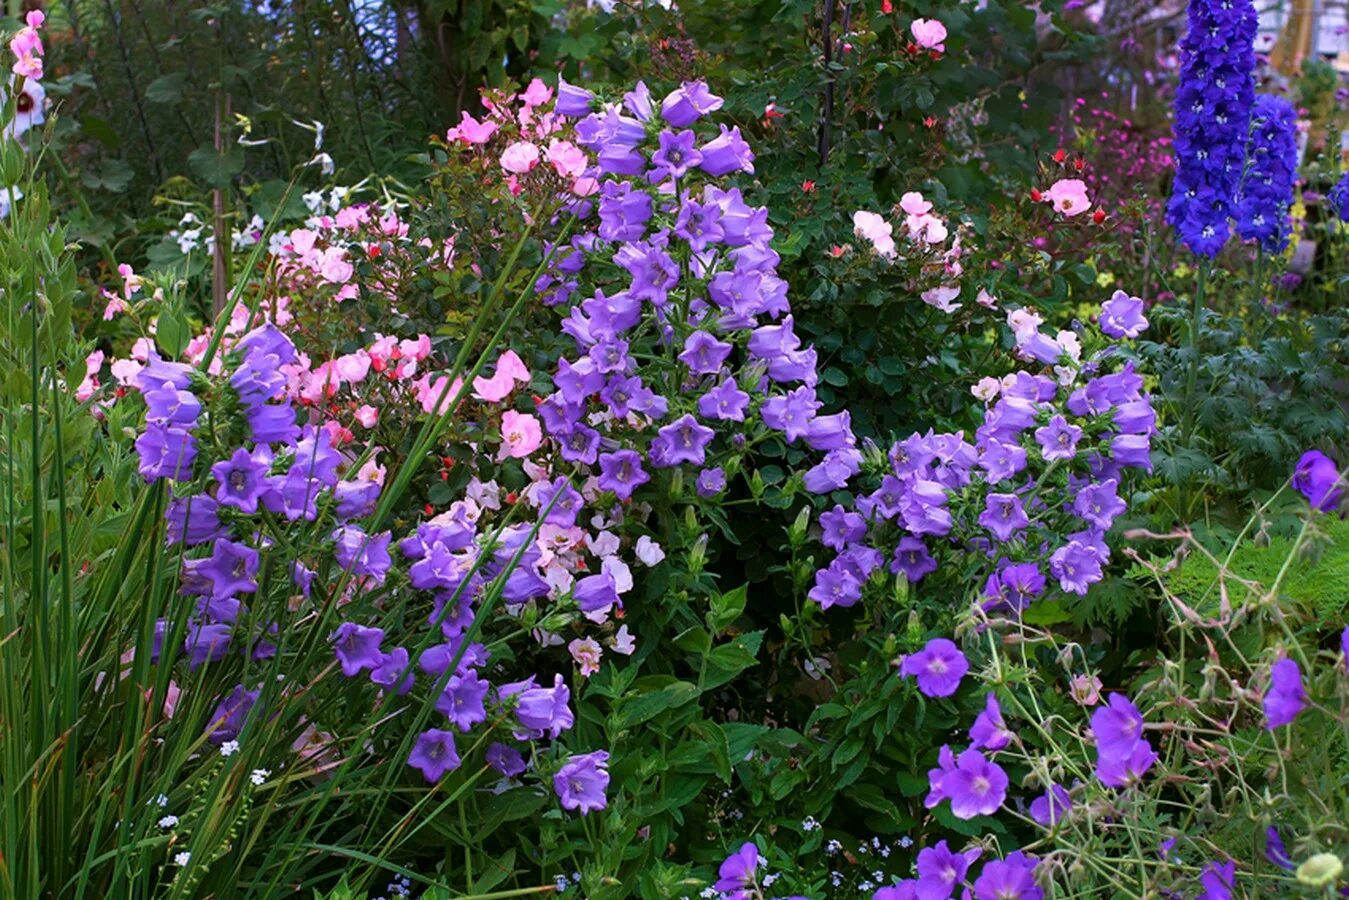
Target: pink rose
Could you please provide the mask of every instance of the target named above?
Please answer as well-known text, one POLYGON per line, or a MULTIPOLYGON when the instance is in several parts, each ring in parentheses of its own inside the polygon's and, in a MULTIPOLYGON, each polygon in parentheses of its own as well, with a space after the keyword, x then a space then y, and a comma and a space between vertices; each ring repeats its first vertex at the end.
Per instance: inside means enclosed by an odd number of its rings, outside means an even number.
POLYGON ((947 29, 939 20, 915 19, 911 25, 911 32, 916 43, 922 48, 941 52, 945 51, 944 40, 947 36, 947 29))
POLYGON ((1059 212, 1066 217, 1072 217, 1085 212, 1091 207, 1091 202, 1088 196, 1086 184, 1081 179, 1062 179, 1054 183, 1045 195, 1045 199, 1059 212))
POLYGON ((538 448, 543 440, 540 424, 534 416, 520 413, 514 410, 508 410, 503 414, 501 427, 502 445, 499 458, 523 458, 528 456, 538 448))
POLYGON ((540 158, 540 152, 538 146, 526 141, 518 141, 507 147, 501 155, 500 162, 503 169, 509 173, 518 174, 525 174, 536 166, 540 158))

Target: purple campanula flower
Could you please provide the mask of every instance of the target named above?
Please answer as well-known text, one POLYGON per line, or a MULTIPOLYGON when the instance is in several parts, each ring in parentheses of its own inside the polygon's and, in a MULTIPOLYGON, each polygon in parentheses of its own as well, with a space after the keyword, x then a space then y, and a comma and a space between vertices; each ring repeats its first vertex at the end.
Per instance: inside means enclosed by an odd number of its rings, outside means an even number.
POLYGON ((901 663, 900 672, 903 677, 916 677, 920 691, 927 697, 947 697, 955 693, 969 668, 969 663, 961 650, 947 638, 934 638, 927 643, 921 651, 906 655, 901 663))
POLYGON ((990 438, 981 444, 979 464, 987 474, 988 481, 994 484, 1012 478, 1025 468, 1027 459, 1026 451, 1018 444, 1001 441, 995 438, 990 438))
POLYGON ((491 686, 489 682, 480 678, 470 669, 449 679, 435 705, 435 709, 444 715, 461 731, 468 732, 475 724, 485 721, 487 717, 484 701, 491 686))
POLYGON ((1017 335, 1017 349, 1026 357, 1046 365, 1056 365, 1061 361, 1065 354, 1063 347, 1054 339, 1037 330, 1017 335))
POLYGON ((382 583, 392 562, 388 551, 391 535, 388 531, 375 535, 368 535, 359 527, 352 525, 342 525, 330 535, 334 541, 334 558, 343 569, 355 575, 372 578, 376 583, 382 583))
POLYGON ((851 477, 859 472, 863 455, 854 447, 828 451, 819 463, 807 470, 803 480, 805 488, 813 494, 822 494, 844 488, 851 477))
POLYGON ((720 341, 706 331, 695 330, 686 338, 683 351, 677 357, 695 374, 717 374, 733 348, 731 344, 720 341))
POLYGON ((334 486, 338 481, 337 470, 343 461, 342 456, 333 448, 329 434, 312 426, 305 426, 303 438, 296 444, 294 459, 289 471, 315 480, 328 487, 334 486))
POLYGON ((999 809, 1005 800, 1009 779, 1004 770, 996 763, 989 760, 978 750, 971 748, 958 755, 954 769, 942 777, 941 786, 942 790, 951 803, 951 813, 959 819, 969 819, 981 815, 991 815, 999 809))
POLYGON ((189 655, 189 667, 194 670, 208 662, 217 662, 227 655, 231 642, 232 626, 225 623, 208 623, 195 622, 188 627, 185 637, 183 650, 189 655))
POLYGON ((191 496, 175 498, 169 502, 165 515, 167 537, 170 543, 182 543, 188 546, 194 546, 228 535, 219 517, 219 505, 216 500, 204 493, 191 496))
POLYGON ((720 126, 720 134, 700 148, 701 158, 699 165, 706 173, 715 177, 719 177, 738 172, 754 173, 753 161, 755 157, 747 142, 743 138, 738 127, 727 128, 724 124, 720 126))
POLYGON ((917 583, 926 575, 937 569, 938 565, 928 551, 923 541, 917 537, 905 536, 899 541, 894 550, 889 569, 894 574, 903 573, 910 583, 917 583))
POLYGON ((587 355, 594 365, 595 371, 605 374, 617 373, 626 374, 630 371, 632 363, 628 355, 628 343, 615 337, 603 336, 589 350, 587 355))
POLYGON ((460 766, 461 761, 456 749, 453 732, 445 730, 432 728, 420 733, 408 758, 409 766, 418 769, 429 783, 436 783, 447 773, 456 769, 460 766))
POLYGON ((1090 585, 1100 580, 1103 576, 1101 562, 1093 547, 1076 540, 1072 540, 1051 555, 1050 564, 1051 573, 1057 578, 1062 589, 1083 596, 1087 594, 1090 585))
POLYGON ((837 560, 830 565, 817 571, 814 584, 807 596, 826 610, 834 606, 846 608, 854 605, 861 597, 862 585, 858 578, 844 566, 838 565, 837 560))
POLYGON ((650 121, 654 112, 650 90, 643 81, 639 80, 631 91, 624 93, 623 98, 623 105, 635 117, 642 122, 650 121))
POLYGON ((667 302, 668 291, 678 283, 679 267, 665 249, 645 241, 625 242, 612 257, 614 263, 628 271, 633 280, 627 292, 636 299, 648 300, 657 306, 662 306, 667 302))
POLYGON ((727 485, 727 480, 724 470, 720 467, 712 467, 700 470, 695 482, 695 490, 698 496, 706 498, 713 497, 725 490, 727 485))
POLYGON ((616 241, 636 241, 643 237, 647 223, 653 213, 653 202, 650 195, 634 188, 630 183, 608 181, 601 187, 599 205, 600 223, 598 233, 602 239, 616 241))
MULTIPOLYGON (((640 377, 621 377, 615 376, 610 379, 600 393, 600 400, 607 405, 615 416, 626 416, 634 407, 635 398, 639 397, 645 389, 640 377)), ((542 411, 550 405, 545 403, 538 408, 542 411)), ((577 425, 572 430, 578 430, 586 427, 577 425)))
POLYGON ((142 394, 147 406, 145 419, 149 422, 170 427, 187 428, 196 424, 201 410, 201 405, 196 396, 186 390, 178 390, 168 383, 155 386, 142 394))
POLYGON ((281 364, 280 358, 272 354, 255 351, 246 356, 244 361, 230 377, 229 382, 245 407, 253 407, 261 405, 273 399, 286 386, 286 376, 279 371, 281 364))
POLYGON ((1029 519, 1019 498, 1014 494, 991 493, 987 495, 985 508, 978 517, 978 523, 986 528, 1000 541, 1009 541, 1015 533, 1029 524, 1029 519))
POLYGON ((719 206, 711 203, 701 204, 686 196, 681 205, 674 229, 674 234, 684 240, 693 252, 702 253, 710 245, 722 241, 724 237, 724 230, 720 223, 721 212, 719 206))
POLYGON ((681 464, 702 465, 705 460, 705 450, 715 436, 715 432, 699 423, 692 415, 686 414, 670 424, 661 428, 650 444, 650 453, 653 464, 663 468, 681 464))
POLYGON ((1263 711, 1266 719, 1265 726, 1270 731, 1284 725, 1291 724, 1306 705, 1306 694, 1299 665, 1293 659, 1285 658, 1273 664, 1270 670, 1270 683, 1262 699, 1263 711))
POLYGON ((186 429, 150 423, 133 444, 139 457, 138 472, 148 482, 165 478, 181 481, 191 480, 192 467, 197 455, 197 445, 195 437, 186 429))
POLYGON ((746 891, 756 884, 756 871, 760 863, 760 855, 756 843, 746 842, 736 851, 728 856, 720 865, 718 871, 718 879, 712 886, 715 891, 747 898, 746 891))
POLYGON ((971 747, 996 751, 1004 748, 1014 739, 1014 734, 1008 730, 1002 716, 1001 710, 995 695, 991 692, 986 695, 985 707, 976 718, 970 730, 971 747))
POLYGON ((546 512, 543 518, 545 523, 566 527, 574 525, 583 506, 583 499, 580 493, 573 488, 566 476, 559 476, 550 483, 542 485, 536 496, 536 501, 540 510, 546 512))
POLYGON ((685 128, 703 116, 720 109, 724 101, 710 92, 705 81, 686 82, 664 98, 661 105, 661 114, 667 123, 676 128, 685 128))
POLYGON ((697 166, 701 161, 701 154, 696 147, 697 136, 693 131, 687 130, 675 132, 665 130, 658 135, 658 148, 651 156, 652 170, 648 178, 653 182, 659 182, 671 178, 681 178, 693 167, 697 166))
POLYGON ((336 656, 340 663, 343 674, 347 677, 354 677, 362 671, 375 669, 382 664, 384 655, 380 648, 385 635, 383 629, 361 626, 352 622, 343 622, 336 630, 333 635, 336 656))
POLYGON ((258 552, 251 547, 222 538, 215 542, 209 562, 199 567, 196 573, 211 583, 211 595, 216 598, 227 598, 239 593, 250 593, 256 591, 258 586, 255 577, 259 567, 260 560, 258 552))
POLYGON ((917 878, 915 897, 924 900, 931 898, 949 898, 957 886, 963 881, 970 866, 982 854, 982 850, 977 847, 959 853, 951 851, 946 840, 941 840, 936 845, 925 848, 918 853, 916 863, 917 878))
POLYGON ((605 791, 609 784, 610 778, 607 768, 609 756, 608 751, 597 751, 587 754, 570 756, 553 778, 554 790, 563 808, 572 811, 579 810, 583 816, 590 812, 604 809, 607 805, 605 791))
MULTIPOLYGON (((724 190, 709 184, 704 191, 704 201, 714 202, 723 209, 721 223, 724 233, 723 242, 729 246, 766 249, 774 234, 768 224, 768 211, 766 207, 750 207, 744 200, 739 188, 724 190)), ((737 264, 744 262, 744 257, 737 257, 737 264)))
POLYGON ((559 76, 554 111, 560 115, 577 118, 587 115, 593 111, 594 97, 592 92, 567 82, 563 77, 559 76))
POLYGON ((1149 438, 1145 435, 1120 434, 1111 439, 1111 456, 1114 461, 1121 466, 1132 466, 1152 472, 1152 464, 1149 438))
POLYGON ((825 452, 847 448, 855 445, 855 437, 851 428, 851 413, 846 411, 812 418, 806 427, 805 441, 814 450, 825 452))
POLYGON ((609 573, 601 573, 578 579, 573 588, 573 595, 580 610, 587 613, 606 609, 619 603, 619 597, 614 579, 609 573))
POLYGON ((1113 424, 1122 434, 1149 435, 1156 431, 1156 414, 1149 399, 1145 397, 1137 400, 1126 401, 1115 407, 1112 418, 1113 424))
POLYGON ((770 427, 783 432, 788 442, 793 444, 797 439, 806 436, 808 426, 820 404, 816 399, 815 391, 811 388, 802 386, 792 390, 785 396, 772 397, 763 404, 760 411, 764 423, 770 427))
POLYGON ((629 500, 637 488, 649 481, 650 477, 642 467, 640 454, 632 450, 621 450, 611 453, 606 453, 599 456, 600 475, 597 483, 600 489, 613 491, 620 500, 629 500))
POLYGON ((1226 863, 1210 862, 1205 865, 1201 871, 1200 882, 1203 889, 1195 900, 1232 900, 1235 883, 1235 861, 1230 860, 1226 863))
POLYGON ((336 504, 334 512, 339 520, 348 520, 365 517, 374 512, 382 487, 378 482, 371 480, 352 481, 345 480, 338 483, 333 494, 336 504))
POLYGON ((1072 460, 1076 454, 1077 443, 1082 434, 1082 428, 1069 424, 1062 415, 1056 414, 1050 420, 1048 424, 1034 430, 1035 439, 1042 449, 1044 460, 1072 460))
POLYGON ((1331 210, 1343 221, 1349 222, 1349 172, 1345 172, 1330 190, 1327 195, 1331 210))
POLYGON ((836 504, 833 508, 821 514, 819 520, 822 531, 821 543, 835 550, 841 550, 847 545, 858 542, 865 537, 867 529, 865 520, 857 513, 848 511, 840 504, 836 504))
POLYGON ((1099 323, 1102 332, 1113 338, 1137 338, 1148 326, 1148 321, 1143 314, 1144 305, 1141 298, 1133 297, 1121 290, 1116 290, 1110 299, 1102 305, 1099 323))
POLYGON ((575 719, 569 705, 570 691, 561 675, 556 674, 552 688, 527 687, 515 694, 516 702, 514 709, 516 719, 528 733, 545 734, 554 739, 573 726, 575 719))
POLYGON ((699 415, 707 419, 737 421, 743 422, 749 402, 749 395, 740 389, 734 379, 726 378, 715 387, 699 398, 697 407, 699 415))
POLYGON ((233 352, 247 358, 256 354, 272 355, 278 359, 278 365, 290 364, 297 359, 297 352, 292 340, 272 322, 264 322, 241 337, 233 348, 233 352))
POLYGON ((147 363, 134 377, 132 381, 134 387, 143 393, 168 384, 178 390, 187 390, 196 371, 191 365, 162 360, 158 355, 152 354, 147 363))
POLYGON ((234 507, 250 515, 256 513, 259 499, 267 487, 266 478, 270 468, 271 456, 264 448, 258 448, 251 452, 239 447, 229 459, 218 462, 211 466, 211 472, 219 486, 216 493, 216 499, 219 504, 234 507))
POLYGON ((242 685, 237 685, 229 695, 220 700, 208 721, 207 730, 208 739, 212 744, 219 745, 238 737, 250 712, 260 696, 260 691, 246 691, 242 685))
MULTIPOLYGON (((646 160, 642 153, 631 146, 619 144, 602 145, 597 154, 598 169, 602 173, 608 175, 635 176, 642 174, 646 168, 646 160)), ((605 185, 615 183, 606 180, 605 185)))
POLYGON ((382 655, 380 663, 370 670, 370 680, 386 689, 393 689, 398 695, 407 695, 414 683, 415 677, 411 670, 408 650, 403 647, 397 647, 382 655))
POLYGON ((488 748, 485 754, 485 760, 490 766, 504 776, 509 778, 523 773, 527 768, 524 758, 518 750, 506 744, 499 742, 494 742, 488 748))
POLYGON ((983 865, 979 876, 974 883, 973 900, 1042 900, 1043 892, 1036 883, 1034 876, 1036 862, 1017 849, 1001 860, 990 860, 983 865))
POLYGON ((1064 818, 1071 808, 1071 797, 1065 788, 1057 784, 1051 784, 1048 790, 1042 795, 1031 802, 1029 809, 1030 816, 1038 823, 1047 828, 1051 828, 1064 818))
POLYGON ((293 442, 300 433, 295 412, 289 404, 263 404, 247 408, 245 413, 251 437, 256 442, 262 444, 293 442))
POLYGON ((1328 513, 1336 508, 1343 493, 1343 488, 1337 484, 1342 479, 1335 464, 1329 457, 1317 450, 1308 450, 1300 458, 1296 466, 1292 481, 1293 487, 1305 497, 1313 509, 1328 513))
POLYGON ((1073 512, 1098 529, 1109 530, 1116 516, 1125 511, 1127 507, 1124 501, 1117 496, 1118 481, 1113 478, 1103 482, 1090 484, 1078 492, 1073 501, 1073 512))

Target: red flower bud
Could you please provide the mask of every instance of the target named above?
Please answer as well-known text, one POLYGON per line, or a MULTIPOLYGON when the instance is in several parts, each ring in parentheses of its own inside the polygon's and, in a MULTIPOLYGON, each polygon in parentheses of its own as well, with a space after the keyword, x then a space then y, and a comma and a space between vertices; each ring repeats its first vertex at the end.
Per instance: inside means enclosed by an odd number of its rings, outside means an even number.
POLYGON ((1032 189, 1030 193, 1031 199, 1036 202, 1040 202, 1042 200, 1042 196, 1041 192, 1037 189, 1032 189))
POLYGON ((1093 220, 1096 224, 1100 224, 1105 220, 1106 216, 1105 212, 1099 208, 1094 211, 1092 216, 1093 220))

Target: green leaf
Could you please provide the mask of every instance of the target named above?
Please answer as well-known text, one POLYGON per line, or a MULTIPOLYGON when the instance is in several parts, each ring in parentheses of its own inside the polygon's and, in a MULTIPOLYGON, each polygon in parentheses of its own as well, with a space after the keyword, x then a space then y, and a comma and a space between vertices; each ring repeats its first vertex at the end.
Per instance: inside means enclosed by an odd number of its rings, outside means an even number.
POLYGON ((222 188, 228 185, 233 177, 237 176, 244 168, 244 154, 237 146, 232 145, 222 152, 209 145, 205 145, 193 151, 188 158, 189 169, 198 177, 213 187, 222 188))
POLYGON ((173 72, 154 79, 145 89, 145 97, 148 102, 158 104, 168 104, 177 102, 182 96, 183 90, 187 83, 187 74, 183 72, 173 72))
POLYGON ((616 729, 623 730, 648 721, 666 711, 678 708, 696 699, 700 692, 696 685, 683 681, 678 681, 661 689, 627 700, 611 718, 616 729))
POLYGON ((161 349, 170 358, 178 358, 185 348, 190 340, 190 334, 188 326, 177 309, 166 309, 158 316, 156 339, 161 349))

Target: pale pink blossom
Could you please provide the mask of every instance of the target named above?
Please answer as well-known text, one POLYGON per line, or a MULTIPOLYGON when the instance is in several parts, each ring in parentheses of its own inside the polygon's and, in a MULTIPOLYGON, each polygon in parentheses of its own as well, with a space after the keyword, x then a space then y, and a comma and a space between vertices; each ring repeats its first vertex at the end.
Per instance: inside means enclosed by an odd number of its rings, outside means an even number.
POLYGON ((1098 703, 1100 699, 1100 692, 1102 685, 1100 679, 1093 675, 1079 674, 1070 678, 1070 694, 1074 701, 1083 706, 1092 706, 1098 703))
POLYGON ((900 207, 908 216, 921 216, 930 212, 933 208, 931 203, 925 199, 921 193, 911 191, 903 194, 900 201, 900 207))
POLYGON ((534 78, 520 95, 520 99, 528 106, 539 106, 548 102, 552 96, 552 88, 538 78, 534 78))
POLYGON ((971 393, 977 398, 985 402, 989 402, 998 395, 1002 387, 1000 379, 991 376, 987 376, 980 379, 971 389, 971 393))
POLYGON ((490 379, 479 377, 473 380, 474 396, 485 402, 499 402, 511 393, 517 383, 528 383, 530 376, 529 370, 514 351, 508 350, 498 359, 495 373, 490 379))
POLYGON ((930 214, 906 216, 905 226, 911 239, 920 240, 933 245, 941 243, 947 239, 949 233, 946 224, 939 218, 930 214))
POLYGON ((461 120, 459 125, 448 130, 446 137, 447 142, 453 143, 456 139, 472 145, 479 145, 487 143, 499 128, 497 123, 489 121, 479 122, 466 111, 461 114, 461 120))
POLYGON ((386 467, 377 463, 376 458, 374 457, 366 461, 356 474, 356 481, 373 482, 380 485, 384 484, 387 471, 386 467))
POLYGON ((854 234, 870 242, 876 253, 882 257, 892 258, 898 253, 892 235, 892 225, 877 213, 860 210, 853 213, 854 234))
POLYGON ((921 299, 926 303, 945 313, 950 314, 963 305, 955 300, 960 294, 960 288, 956 286, 941 286, 924 291, 921 295, 921 299))
POLYGON ((608 643, 613 651, 622 655, 629 656, 636 650, 635 638, 630 632, 628 625, 622 624, 616 634, 609 638, 608 643))
POLYGON ((582 175, 588 165, 587 154, 574 144, 568 141, 552 140, 549 144, 546 153, 546 159, 554 168, 559 175, 565 178, 576 178, 582 175))
POLYGON ((998 300, 996 296, 988 292, 986 288, 981 287, 976 298, 976 302, 983 307, 990 309, 996 308, 998 300))
POLYGON ((1051 186, 1044 196, 1045 200, 1051 204, 1055 210, 1067 217, 1072 217, 1090 210, 1091 204, 1085 183, 1079 179, 1061 179, 1051 186))
POLYGON ((40 80, 44 74, 42 57, 45 51, 37 30, 45 20, 45 15, 40 11, 35 10, 29 12, 26 19, 27 25, 21 29, 10 39, 10 49, 16 58, 11 70, 15 75, 34 80, 40 80))
POLYGON ((117 269, 123 280, 123 294, 124 298, 129 300, 134 293, 142 288, 142 278, 134 273, 133 268, 129 265, 124 263, 118 265, 117 269))
POLYGON ((354 413, 355 420, 365 428, 372 428, 378 423, 379 417, 379 410, 373 406, 367 405, 361 405, 354 413))
POLYGON ((1008 311, 1007 316, 1007 323, 1017 338, 1019 342, 1028 339, 1036 333, 1044 320, 1037 314, 1028 308, 1024 307, 1008 311))
POLYGON ((526 141, 517 141, 506 148, 501 154, 500 161, 502 168, 506 171, 517 175, 527 173, 539 163, 540 153, 538 146, 526 141))
POLYGON ((112 320, 117 315, 129 311, 130 307, 122 297, 105 290, 102 292, 107 301, 102 316, 103 320, 108 321, 112 320))
POLYGON ((458 379, 451 383, 446 375, 433 376, 429 372, 412 383, 413 391, 425 413, 443 416, 462 387, 462 381, 458 379))
POLYGON ((948 34, 945 25, 938 20, 920 19, 913 20, 910 29, 915 42, 919 47, 940 52, 945 50, 944 41, 948 34))
POLYGON ((334 366, 339 376, 343 382, 353 384, 362 382, 367 376, 371 365, 371 356, 363 349, 359 349, 353 353, 338 357, 334 362, 334 366))
POLYGON ((508 410, 503 414, 501 427, 502 443, 499 458, 524 458, 533 453, 542 443, 542 434, 539 422, 534 416, 520 413, 514 410, 508 410))
POLYGON ((402 358, 418 361, 426 359, 431 353, 431 345, 429 336, 423 333, 418 335, 415 339, 407 339, 398 343, 398 351, 402 358))
POLYGON ((602 648, 594 639, 589 637, 584 639, 574 639, 568 645, 568 649, 573 659, 580 667, 581 675, 588 677, 598 672, 602 654, 602 648))
POLYGON ((660 544, 646 535, 641 535, 635 544, 634 551, 637 559, 648 567, 654 567, 665 559, 665 554, 660 544))
POLYGON ((110 367, 110 371, 115 381, 124 388, 132 385, 137 376, 144 367, 140 362, 132 359, 118 359, 113 361, 110 367))

